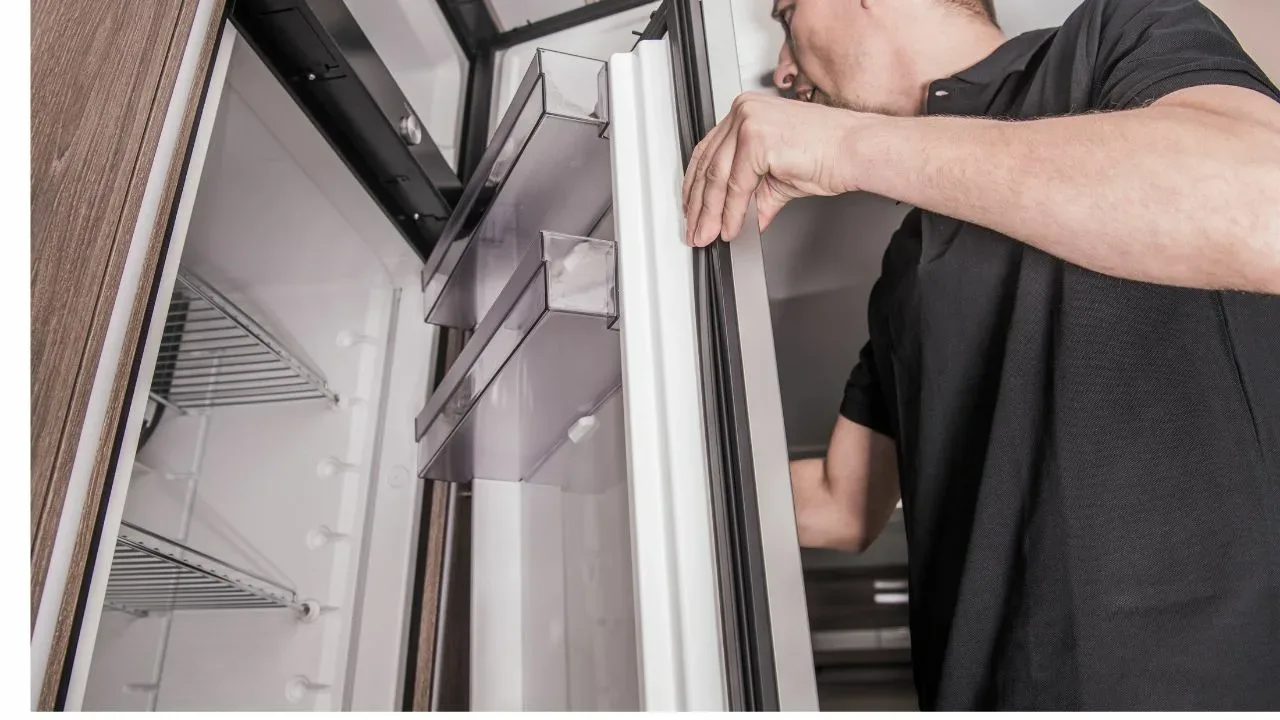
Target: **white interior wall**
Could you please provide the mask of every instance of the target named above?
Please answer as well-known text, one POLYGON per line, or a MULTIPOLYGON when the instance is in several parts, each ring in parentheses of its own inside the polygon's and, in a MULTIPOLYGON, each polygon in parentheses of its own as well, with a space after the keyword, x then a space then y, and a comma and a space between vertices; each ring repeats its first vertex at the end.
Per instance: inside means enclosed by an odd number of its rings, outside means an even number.
POLYGON ((473 546, 471 684, 472 711, 640 710, 640 697, 622 397, 620 392, 598 410, 596 430, 577 443, 567 442, 524 484, 477 479, 473 484, 473 546))
MULTIPOLYGON (((398 608, 385 623, 402 622, 407 593, 386 570, 399 563, 402 576, 411 568, 406 553, 384 550, 365 561, 381 569, 386 588, 357 586, 372 469, 413 467, 413 446, 408 421, 390 444, 378 432, 382 382, 398 277, 410 277, 405 243, 246 45, 236 44, 196 202, 182 262, 239 304, 327 377, 330 387, 349 402, 335 408, 322 401, 224 408, 182 417, 170 411, 142 451, 125 507, 126 520, 296 589, 300 598, 316 598, 327 610, 315 623, 301 623, 288 611, 204 611, 138 618, 107 612, 99 632, 84 705, 86 709, 140 710, 340 709, 347 682, 355 607, 398 608), (331 687, 294 703, 285 698, 288 682, 300 676, 331 687), (353 471, 332 477, 318 477, 317 464, 328 457, 352 464, 353 471), (308 546, 308 533, 324 527, 349 536, 318 548, 308 546), (406 455, 397 462, 383 463, 379 450, 398 443, 406 455), (335 341, 343 331, 372 339, 347 348, 335 341)), ((403 528, 400 548, 411 546, 413 501, 381 505, 385 526, 403 528)), ((423 341, 402 344, 419 355, 411 373, 425 377, 423 341)), ((388 666, 396 667, 398 647, 387 646, 388 666)))
POLYGON ((430 382, 428 358, 434 358, 438 329, 423 322, 421 291, 415 274, 392 295, 394 324, 390 342, 390 367, 386 368, 381 392, 368 400, 372 408, 379 394, 382 399, 382 427, 377 430, 371 464, 360 547, 362 575, 358 574, 351 609, 351 626, 343 710, 382 711, 398 709, 402 704, 414 580, 424 486, 417 478, 415 419, 425 403, 430 382))
POLYGON ((563 705, 550 696, 543 705, 530 696, 525 709, 561 709, 577 711, 640 710, 640 702, 626 462, 625 427, 622 393, 618 393, 596 412, 597 427, 588 437, 563 445, 527 484, 523 530, 527 574, 523 588, 526 616, 523 645, 526 687, 564 688, 563 705), (563 655, 563 683, 556 682, 555 660, 563 655))

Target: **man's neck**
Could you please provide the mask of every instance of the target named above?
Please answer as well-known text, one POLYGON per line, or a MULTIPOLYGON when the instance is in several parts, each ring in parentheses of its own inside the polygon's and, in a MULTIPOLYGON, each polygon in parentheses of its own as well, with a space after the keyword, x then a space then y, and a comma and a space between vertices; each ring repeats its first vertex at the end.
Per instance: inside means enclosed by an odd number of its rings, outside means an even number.
POLYGON ((1006 41, 1006 37, 997 26, 980 18, 967 16, 960 18, 953 14, 935 15, 923 21, 919 27, 918 41, 908 60, 913 76, 917 79, 918 97, 923 101, 929 87, 934 81, 952 76, 976 65, 988 57, 1006 41))

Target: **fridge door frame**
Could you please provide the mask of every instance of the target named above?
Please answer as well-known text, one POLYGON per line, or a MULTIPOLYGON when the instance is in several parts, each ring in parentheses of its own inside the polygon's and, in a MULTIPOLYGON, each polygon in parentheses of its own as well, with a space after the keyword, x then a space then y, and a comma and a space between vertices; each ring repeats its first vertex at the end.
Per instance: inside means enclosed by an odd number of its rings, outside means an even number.
MULTIPOLYGON (((716 243, 728 251, 738 350, 742 376, 741 407, 749 421, 751 463, 754 469, 758 529, 765 579, 777 694, 780 710, 815 711, 819 709, 804 580, 789 471, 789 458, 760 231, 752 202, 741 235, 730 244, 716 243)), ((712 99, 713 122, 718 122, 728 114, 736 97, 743 92, 731 0, 700 0, 706 46, 708 77, 712 99)))

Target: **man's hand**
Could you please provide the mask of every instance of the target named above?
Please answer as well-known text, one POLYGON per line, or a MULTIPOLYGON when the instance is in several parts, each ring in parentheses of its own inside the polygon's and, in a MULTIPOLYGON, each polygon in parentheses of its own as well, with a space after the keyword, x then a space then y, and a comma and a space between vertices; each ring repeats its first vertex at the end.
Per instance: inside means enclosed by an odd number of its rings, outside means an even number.
POLYGON ((1230 86, 1199 86, 1173 93, 1142 109, 1021 121, 942 116, 903 118, 855 112, 755 94, 739 96, 730 114, 696 147, 684 185, 687 242, 699 246, 738 236, 753 194, 762 231, 789 201, 799 197, 865 191, 999 232, 1092 271, 1125 279, 1174 286, 1280 294, 1280 103, 1256 91, 1230 86))
POLYGON ((687 243, 704 247, 721 234, 728 241, 740 233, 751 197, 756 196, 759 226, 764 230, 788 201, 805 196, 831 196, 856 190, 846 147, 861 117, 859 113, 749 92, 737 97, 729 114, 696 147, 684 180, 683 192, 687 243))

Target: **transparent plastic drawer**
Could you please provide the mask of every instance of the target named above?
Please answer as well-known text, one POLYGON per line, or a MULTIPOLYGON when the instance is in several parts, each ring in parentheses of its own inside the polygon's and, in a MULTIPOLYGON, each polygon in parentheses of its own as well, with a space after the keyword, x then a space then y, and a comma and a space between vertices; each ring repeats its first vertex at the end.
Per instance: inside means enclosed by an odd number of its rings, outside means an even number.
POLYGON ((540 231, 549 230, 577 236, 592 235, 611 204, 610 146, 603 134, 607 125, 600 77, 607 77, 605 62, 539 49, 474 178, 469 184, 422 273, 426 321, 445 327, 472 329, 484 318, 540 231))
POLYGON ((621 387, 621 345, 617 330, 616 250, 614 242, 545 232, 539 234, 436 391, 417 419, 415 431, 419 444, 419 475, 424 478, 464 482, 473 479, 520 481, 530 477, 559 446, 591 431, 594 412, 621 387))

